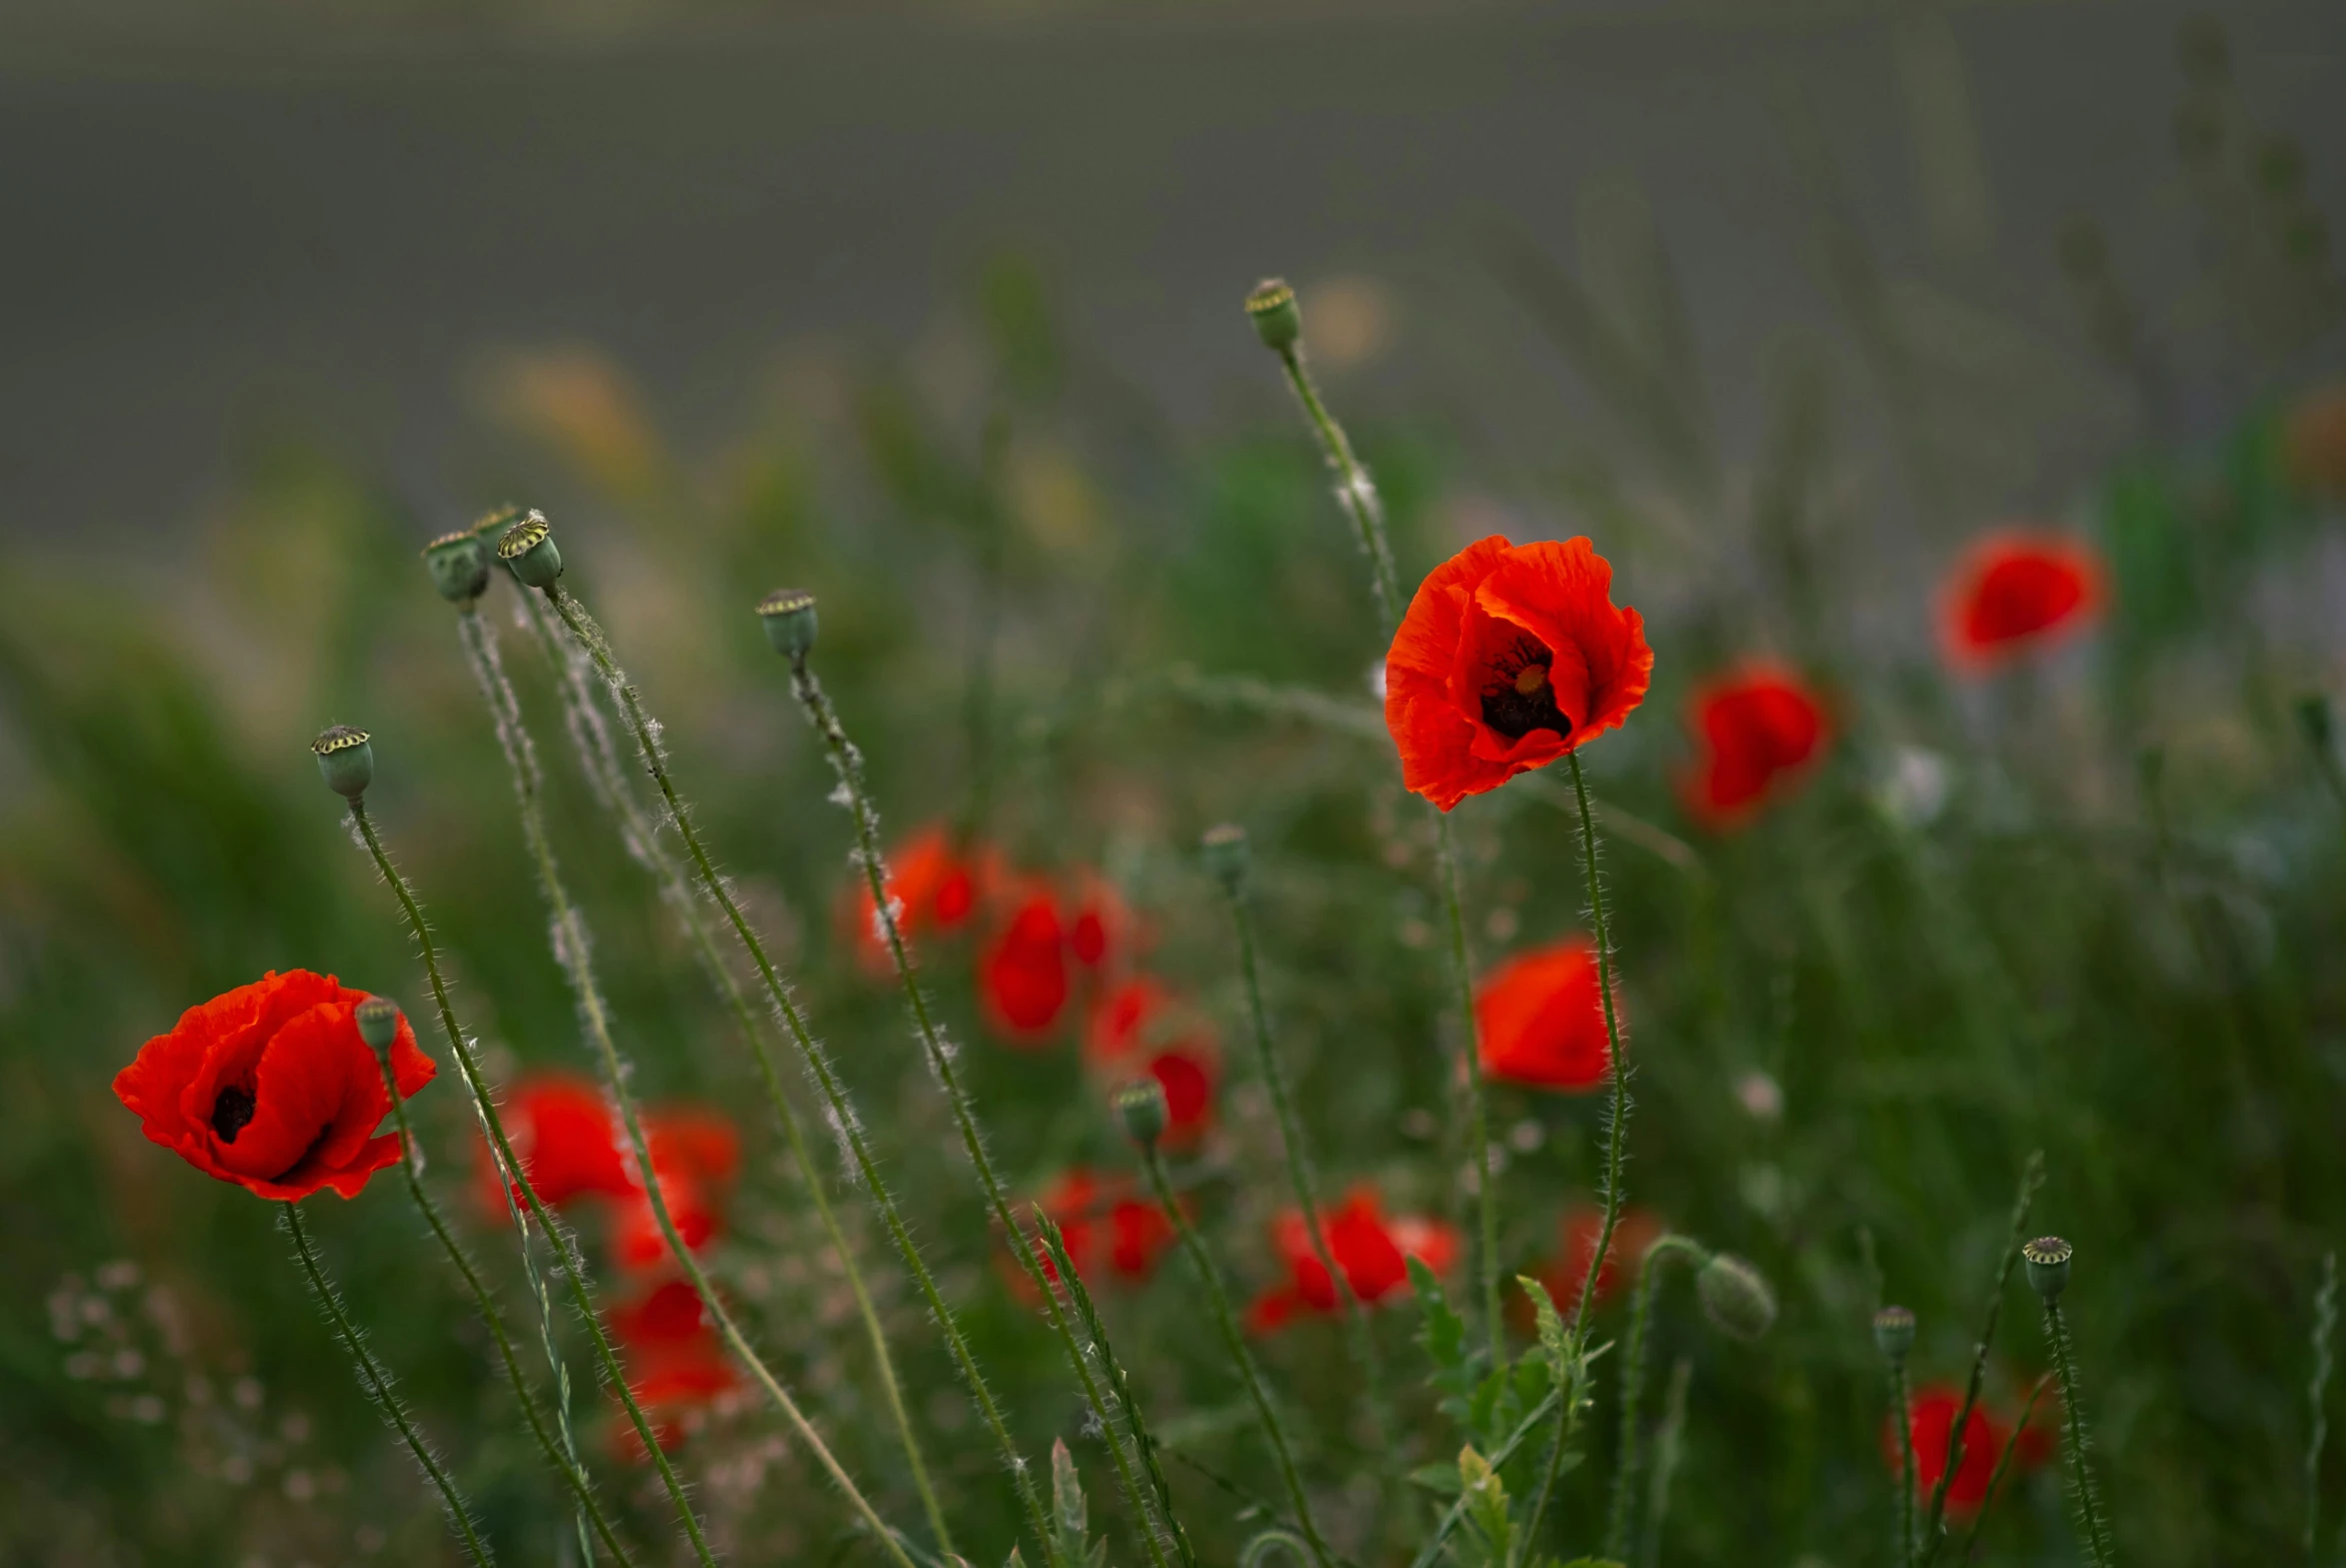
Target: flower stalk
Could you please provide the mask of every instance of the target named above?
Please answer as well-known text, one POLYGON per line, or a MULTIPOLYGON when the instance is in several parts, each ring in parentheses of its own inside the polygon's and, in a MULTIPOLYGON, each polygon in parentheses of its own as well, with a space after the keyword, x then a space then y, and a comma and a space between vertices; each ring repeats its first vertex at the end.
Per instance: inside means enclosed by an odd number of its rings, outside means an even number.
POLYGON ((2089 1461, 2090 1440, 2085 1424, 2074 1366, 2074 1352, 2060 1298, 2066 1285, 2074 1249, 2068 1241, 2048 1235, 2026 1243, 2021 1249, 2030 1282, 2042 1299, 2048 1342, 2052 1350, 2065 1409, 2065 1447, 2071 1471, 2071 1488, 2080 1517, 2080 1526, 2095 1568, 2112 1568, 2114 1555, 2089 1461))
MULTIPOLYGON (((1669 1233, 1658 1238, 1643 1252, 1621 1371, 1621 1399, 1618 1455, 1609 1498, 1603 1555, 1626 1563, 1631 1549, 1631 1512, 1636 1476, 1641 1466, 1640 1412, 1648 1334, 1653 1301, 1664 1264, 1672 1257, 1684 1257, 1696 1263, 1708 1260, 1708 1250, 1691 1238, 1669 1233)), ((1539 1521, 1535 1510, 1533 1526, 1539 1521)))

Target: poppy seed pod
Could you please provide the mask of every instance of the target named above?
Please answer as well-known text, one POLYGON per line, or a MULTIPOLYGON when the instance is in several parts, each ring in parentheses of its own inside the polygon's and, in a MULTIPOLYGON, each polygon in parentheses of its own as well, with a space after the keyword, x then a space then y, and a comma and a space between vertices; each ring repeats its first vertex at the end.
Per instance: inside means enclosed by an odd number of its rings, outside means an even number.
POLYGON ((1283 355, 1299 342, 1301 328, 1299 310, 1293 290, 1282 279, 1266 279, 1254 287, 1245 298, 1244 309, 1263 345, 1283 355))
POLYGON ((2061 1294, 2067 1283, 2074 1249, 2070 1243, 2058 1236, 2043 1236, 2025 1243, 2022 1248, 2022 1256, 2030 1284, 2045 1301, 2051 1302, 2061 1294))
POLYGON ((1166 1130, 1169 1119, 1169 1108, 1165 1089, 1158 1079, 1153 1076, 1131 1081, 1116 1091, 1113 1102, 1116 1111, 1129 1135, 1145 1149, 1153 1149, 1166 1130))
POLYGON ((379 995, 370 995, 354 1007, 354 1017, 360 1036, 369 1047, 380 1052, 388 1049, 395 1040, 400 1019, 400 1010, 394 1001, 379 995))
POLYGON ((563 574, 564 567, 560 553, 552 538, 551 526, 541 513, 533 512, 505 532, 497 545, 497 556, 526 587, 550 590, 563 574))
POLYGON ((1916 1320, 1912 1310, 1898 1305, 1888 1305, 1875 1312, 1872 1322, 1873 1337, 1880 1351, 1892 1364, 1902 1364, 1910 1351, 1916 1335, 1916 1320))
POLYGON ((819 621, 815 596, 802 590, 780 589, 767 596, 756 608, 770 641, 778 652, 795 662, 802 660, 811 652, 817 641, 819 621))
POLYGON ((1772 1289, 1753 1264, 1732 1254, 1715 1253, 1703 1264, 1695 1279, 1700 1306, 1713 1325, 1729 1336, 1743 1342, 1756 1341, 1768 1331, 1776 1317, 1777 1305, 1772 1289))
POLYGON ((354 801, 362 795, 372 781, 373 763, 369 733, 346 726, 336 725, 321 733, 312 746, 323 780, 332 790, 354 801))
POLYGON ((1201 854, 1205 867, 1233 898, 1242 888, 1249 863, 1249 843, 1245 828, 1233 823, 1220 823, 1208 828, 1200 837, 1201 854))
POLYGON ((476 534, 468 530, 448 534, 432 541, 422 552, 422 558, 440 595, 452 604, 470 604, 486 590, 489 580, 489 553, 476 534))

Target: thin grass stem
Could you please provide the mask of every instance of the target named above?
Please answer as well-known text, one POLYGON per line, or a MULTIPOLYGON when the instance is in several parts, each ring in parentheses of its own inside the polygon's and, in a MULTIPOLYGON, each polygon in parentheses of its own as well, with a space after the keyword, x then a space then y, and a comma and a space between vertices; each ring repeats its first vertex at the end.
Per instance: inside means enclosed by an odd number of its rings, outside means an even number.
POLYGON ((451 1527, 476 1568, 493 1568, 494 1556, 482 1540, 465 1501, 449 1473, 414 1424, 392 1386, 390 1375, 378 1362, 351 1318, 315 1251, 295 1201, 287 1201, 282 1210, 284 1224, 311 1287, 336 1334, 353 1361, 363 1391, 406 1444, 439 1493, 451 1527))
POLYGON ((1318 1527, 1285 1434, 1236 1319, 1217 1267, 1204 1243, 1173 1192, 1158 1150, 1152 1143, 1142 1146, 1144 1164, 1156 1197, 1176 1233, 1208 1297, 1218 1331, 1261 1422, 1298 1523, 1301 1534, 1319 1568, 1330 1568, 1331 1555, 1318 1527))
POLYGON ((915 1567, 896 1531, 886 1523, 782 1382, 753 1347, 676 1226, 643 1127, 629 1067, 619 1051, 592 964, 592 936, 561 875, 543 810, 542 782, 519 703, 477 615, 464 619, 476 673, 491 704, 511 772, 524 832, 551 915, 556 957, 564 970, 619 1114, 649 1206, 670 1249, 728 1346, 768 1395, 853 1509, 902 1568, 915 1567))
POLYGON ((1691 1358, 1680 1356, 1673 1364, 1664 1406, 1664 1416, 1655 1438, 1655 1464, 1648 1490, 1646 1516, 1639 1559, 1642 1568, 1655 1568, 1668 1512, 1674 1476, 1681 1458, 1688 1389, 1692 1370, 1691 1358))
POLYGON ((2311 1340, 2312 1366, 2307 1385, 2309 1428, 2304 1466, 2306 1506, 2303 1546, 2310 1562, 2316 1552, 2320 1511, 2320 1466, 2328 1428, 2325 1400, 2327 1384, 2333 1370, 2333 1343, 2339 1315, 2339 1274, 2337 1253, 2333 1250, 2324 1255, 2322 1282, 2317 1291, 2311 1340))
POLYGON ((1388 633, 1398 620, 1403 603, 1378 493, 1357 459, 1342 428, 1327 411, 1304 364, 1298 343, 1277 351, 1287 380, 1317 435, 1326 462, 1336 476, 1336 499, 1353 525, 1357 542, 1370 563, 1377 609, 1388 633))
POLYGON ((1050 1564, 1062 1568, 1066 1560, 1040 1494, 962 1330, 884 1180, 869 1141, 844 1087, 757 933, 715 865, 668 769, 658 734, 637 692, 621 670, 599 628, 573 595, 558 592, 547 595, 572 640, 590 661, 611 692, 686 847, 700 889, 724 911, 735 935, 757 969, 767 994, 823 1099, 827 1115, 917 1285, 1010 1472, 1029 1526, 1050 1564))
POLYGON ((1689 1237, 1667 1233, 1647 1247, 1641 1259, 1621 1371, 1621 1400, 1618 1455, 1608 1505, 1603 1556, 1626 1563, 1632 1550, 1631 1499, 1641 1462, 1639 1417, 1646 1350, 1653 1301, 1660 1281, 1661 1265, 1675 1255, 1700 1260, 1708 1256, 1706 1249, 1689 1237))
POLYGON ((514 1150, 471 1043, 456 1017, 426 919, 410 887, 388 854, 361 797, 353 797, 349 808, 381 876, 395 893, 425 965, 439 1023, 470 1090, 504 1176, 521 1194, 530 1212, 556 1247, 575 1307, 588 1327, 605 1377, 620 1395, 631 1424, 653 1461, 702 1568, 716 1568, 715 1559, 687 1494, 630 1386, 589 1287, 585 1262, 574 1241, 550 1214, 514 1150))
MULTIPOLYGON (((2041 1375, 2032 1386, 2021 1411, 1999 1454, 1980 1504, 1970 1520, 1958 1560, 1966 1562, 1974 1560, 1974 1550, 1985 1519, 2015 1459, 2021 1439, 2044 1390, 2054 1381, 2055 1373, 2048 1372, 2041 1375)), ((1908 1446, 1911 1451, 1910 1432, 1908 1446)))
POLYGON ((1900 1436, 1897 1509, 1900 1547, 1899 1562, 1908 1566, 1914 1562, 1916 1550, 1915 1496, 1918 1468, 1912 1421, 1909 1379, 1904 1360, 1900 1358, 1891 1363, 1893 1415, 1900 1436))

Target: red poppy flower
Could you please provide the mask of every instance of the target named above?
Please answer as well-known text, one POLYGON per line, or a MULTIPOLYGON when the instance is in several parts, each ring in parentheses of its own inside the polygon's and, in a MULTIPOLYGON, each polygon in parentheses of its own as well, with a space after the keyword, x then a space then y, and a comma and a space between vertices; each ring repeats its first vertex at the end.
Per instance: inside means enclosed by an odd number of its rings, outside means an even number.
MULTIPOLYGON (((186 1010, 170 1032, 151 1038, 113 1081, 118 1099, 140 1118, 145 1135, 208 1174, 272 1199, 298 1200, 328 1186, 345 1198, 355 1197, 373 1173, 400 1158, 397 1134, 373 1135, 392 1107, 377 1055, 361 1038, 354 1013, 369 993, 344 987, 334 977, 296 970, 275 972, 186 1010)), ((401 1098, 418 1092, 437 1072, 402 1015, 390 1051, 401 1098)))
POLYGON ((1466 795, 1490 790, 1521 772, 1542 767, 1624 721, 1647 692, 1653 662, 1637 611, 1610 604, 1611 567, 1584 538, 1514 547, 1496 535, 1470 546, 1431 573, 1418 588, 1388 653, 1385 690, 1386 722, 1401 757, 1404 784, 1447 810, 1466 795))
POLYGON ((1594 943, 1586 936, 1571 934, 1547 945, 1515 954, 1490 972, 1477 989, 1475 1007, 1479 1057, 1484 1072, 1493 1079, 1540 1088, 1574 1091, 1594 1090, 1604 1082, 1610 1057, 1594 943))
MULTIPOLYGON (((1373 1189, 1362 1186, 1349 1193, 1343 1205, 1323 1215, 1323 1235, 1336 1266, 1341 1269, 1353 1294, 1366 1305, 1375 1303, 1407 1282, 1406 1257, 1414 1256, 1437 1274, 1447 1272, 1458 1259, 1459 1241, 1454 1229, 1437 1220, 1412 1215, 1386 1220, 1373 1189)), ((1302 1313, 1331 1313, 1339 1307, 1334 1281, 1316 1255, 1300 1211, 1287 1211, 1275 1218, 1270 1229, 1273 1249, 1290 1277, 1287 1284, 1263 1293, 1249 1309, 1249 1326, 1258 1332, 1274 1330, 1302 1313)))
MULTIPOLYGON (((1172 1225, 1157 1204, 1137 1196, 1128 1176, 1105 1175, 1080 1165, 1063 1173, 1040 1195, 1039 1204, 1060 1228, 1062 1241, 1078 1272, 1091 1282, 1100 1276, 1103 1262, 1111 1276, 1135 1283, 1150 1277, 1160 1256, 1174 1243, 1172 1225)), ((1005 1273, 1022 1297, 1034 1296, 1032 1280, 1014 1264, 1005 1273)), ((1038 1237, 1035 1254, 1047 1278, 1058 1279, 1056 1263, 1038 1237)))
POLYGON ((1219 1073, 1219 1048, 1209 1025, 1156 979, 1142 974, 1116 985, 1095 1005, 1086 1038, 1086 1055, 1122 1083, 1139 1071, 1156 1077, 1165 1090, 1168 1104, 1167 1143, 1177 1148, 1195 1142, 1211 1125, 1219 1073))
MULTIPOLYGON (((1589 1263, 1602 1227, 1602 1208, 1593 1202, 1580 1202, 1567 1209, 1560 1222, 1558 1255, 1539 1268, 1534 1275, 1562 1314, 1574 1313, 1587 1279, 1589 1263)), ((1634 1282, 1646 1250, 1666 1229, 1660 1220, 1648 1211, 1630 1205, 1622 1210, 1596 1282, 1596 1298, 1600 1304, 1634 1282)))
POLYGON ((1053 1031, 1071 995, 1066 935, 1057 901, 1047 889, 1030 890, 1015 906, 983 955, 980 964, 981 993, 989 1018, 1003 1034, 1023 1043, 1036 1042, 1053 1031))
MULTIPOLYGON (((610 1311, 608 1322, 622 1352, 629 1384, 664 1450, 671 1449, 699 1423, 711 1402, 739 1387, 740 1378, 697 1292, 687 1280, 665 1279, 610 1311)), ((623 1457, 639 1462, 649 1457, 625 1413, 614 1416, 613 1444, 623 1457)))
MULTIPOLYGON (((557 1070, 530 1073, 504 1090, 500 1116, 517 1158, 543 1203, 560 1206, 586 1195, 626 1196, 635 1190, 619 1147, 612 1110, 599 1085, 583 1076, 557 1070)), ((485 1137, 479 1146, 479 1192, 484 1208, 500 1217, 506 1211, 490 1146, 485 1137)), ((524 1202, 517 1183, 513 1196, 516 1203, 524 1202)))
POLYGON ((1694 771, 1684 782, 1683 792, 1692 811, 1717 829, 1740 825, 1822 754, 1831 740, 1823 704, 1791 671, 1769 664, 1755 664, 1697 693, 1688 718, 1701 752, 1694 771))
POLYGON ((1978 672, 2082 630, 2104 600, 2104 574, 2097 556, 2083 544, 2062 537, 2006 531, 1984 537, 1968 551, 1953 572, 1944 595, 1942 637, 1948 657, 1958 669, 1978 672))
POLYGON ((1089 969, 1104 971, 1130 955, 1137 935, 1137 924, 1129 907, 1112 884, 1088 870, 1078 876, 1078 890, 1068 928, 1069 950, 1079 963, 1089 969))
MULTIPOLYGON (((1955 1416, 1961 1404, 1961 1390, 1947 1385, 1932 1385, 1916 1390, 1909 1403, 1909 1421, 1916 1458, 1916 1489, 1927 1497, 1946 1470, 1955 1416)), ((1981 1404, 1975 1404, 1964 1425, 1962 1453, 1946 1495, 1949 1508, 1969 1512, 1983 1503, 2008 1429, 1981 1404)), ((1884 1452, 1894 1472, 1903 1461, 1893 1419, 1884 1425, 1884 1452)))
MULTIPOLYGON (((720 1231, 722 1194, 738 1176, 740 1157, 738 1132, 721 1114, 695 1108, 674 1106, 645 1112, 643 1123, 662 1197, 685 1245, 696 1252, 707 1245, 720 1231)), ((638 1268, 658 1266, 670 1251, 645 1187, 632 1180, 614 1220, 612 1242, 621 1265, 638 1268)))
MULTIPOLYGON (((889 855, 886 887, 897 907, 899 931, 909 943, 920 936, 951 933, 966 924, 975 913, 985 892, 986 858, 983 854, 965 854, 957 850, 951 832, 940 823, 921 828, 889 855)), ((887 972, 892 965, 868 882, 858 879, 849 902, 852 933, 860 958, 876 972, 887 972)))

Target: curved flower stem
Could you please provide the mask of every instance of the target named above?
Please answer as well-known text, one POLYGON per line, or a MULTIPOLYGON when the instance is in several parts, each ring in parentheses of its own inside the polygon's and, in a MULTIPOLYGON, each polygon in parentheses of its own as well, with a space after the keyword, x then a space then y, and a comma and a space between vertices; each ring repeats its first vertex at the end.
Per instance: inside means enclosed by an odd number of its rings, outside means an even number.
POLYGON ((1287 380, 1314 429, 1327 464, 1336 476, 1336 495, 1372 568, 1372 584, 1380 617, 1388 632, 1396 623, 1403 605, 1378 493, 1354 455, 1345 434, 1326 409, 1302 361, 1299 344, 1277 351, 1287 380))
POLYGON ((1145 1167, 1157 1200, 1175 1230, 1209 1298, 1217 1328, 1254 1405, 1268 1439, 1312 1560, 1321 1568, 1330 1568, 1331 1554, 1315 1522, 1305 1490, 1280 1423, 1231 1308, 1227 1294, 1211 1255, 1181 1206, 1167 1176, 1161 1154, 1151 1143, 1142 1148, 1145 1167))
POLYGON ((1029 1524, 1050 1563, 1061 1566, 1065 1557, 1039 1492, 963 1332, 885 1182, 847 1092, 757 934, 715 866, 670 776, 657 734, 636 690, 625 678, 599 629, 573 595, 550 593, 548 597, 572 639, 609 687, 685 844, 701 889, 724 910, 737 938, 756 966, 769 998, 824 1099, 826 1113, 925 1300, 1010 1471, 1029 1524))
MULTIPOLYGON (((1649 1324, 1662 1263, 1674 1255, 1700 1261, 1708 1256, 1707 1250, 1689 1237, 1671 1234, 1657 1238, 1646 1250, 1641 1261, 1621 1373, 1621 1399, 1619 1447, 1609 1503, 1603 1557, 1626 1563, 1631 1552, 1630 1511, 1636 1473, 1641 1463, 1639 1417, 1649 1324)), ((1533 1525, 1539 1520, 1535 1509, 1533 1525)))
POLYGON ((489 1330, 512 1389, 547 1460, 563 1478, 593 1531, 623 1568, 632 1568, 633 1559, 614 1533, 595 1496, 588 1475, 580 1462, 566 1420, 560 1440, 550 1431, 523 1374, 505 1324, 491 1294, 423 1184, 420 1167, 420 1153, 388 1050, 377 1052, 402 1149, 401 1166, 411 1196, 474 1298, 476 1309, 489 1330))
POLYGON ((2056 1296, 2044 1300, 2047 1335, 2052 1348, 2066 1416, 2065 1431, 2073 1485, 2089 1551, 2096 1568, 2111 1568, 2115 1560, 2088 1459, 2089 1442, 2073 1365, 2073 1354, 2064 1313, 2056 1296))
POLYGON ((576 1308, 590 1331, 604 1375, 619 1393, 631 1423, 652 1459, 703 1568, 718 1567, 686 1492, 630 1386, 587 1283, 586 1265, 574 1242, 549 1213, 514 1150, 470 1042, 455 1015, 427 923, 410 887, 388 854, 361 797, 351 799, 350 809, 380 874, 396 894, 425 965, 442 1030, 458 1062, 506 1177, 520 1192, 530 1212, 554 1244, 576 1308))
POLYGON ((704 968, 751 1050, 765 1092, 785 1135, 792 1158, 805 1181, 818 1217, 854 1297, 874 1357, 882 1391, 940 1555, 952 1558, 957 1552, 905 1402, 886 1333, 860 1263, 847 1238, 799 1114, 786 1093, 771 1050, 748 997, 720 953, 714 933, 682 865, 659 840, 621 769, 586 675, 593 665, 576 647, 556 648, 547 632, 537 595, 524 593, 521 602, 532 630, 563 671, 561 689, 570 732, 595 792, 616 817, 624 842, 657 878, 663 896, 683 922, 704 968))
MULTIPOLYGON (((514 692, 483 641, 473 640, 467 645, 494 710, 517 795, 524 832, 553 921, 556 952, 600 1061, 653 1215, 675 1258, 732 1351, 770 1397, 858 1515, 902 1568, 915 1568, 896 1532, 884 1521, 783 1384, 751 1344, 675 1225, 642 1124, 638 1100, 630 1085, 630 1069, 619 1052, 592 966, 590 930, 561 877, 544 816, 539 772, 514 692)), ((469 625, 480 632, 477 616, 469 625)))
POLYGON ((1274 1050, 1261 989, 1252 917, 1242 887, 1233 882, 1225 890, 1235 932, 1257 1064, 1277 1119, 1289 1182, 1302 1216, 1314 1255, 1333 1283, 1344 1313, 1347 1336, 1364 1380, 1361 1393, 1371 1420, 1379 1468, 1389 1488, 1395 1468, 1392 1417, 1384 1394, 1384 1371, 1367 1313, 1344 1271, 1338 1268, 1322 1232, 1314 1169, 1285 1077, 1274 1050))
POLYGON ((1607 1117, 1602 1220, 1579 1302, 1575 1306, 1573 1343, 1576 1351, 1586 1346, 1597 1283, 1615 1231, 1623 1201, 1623 1170, 1626 1124, 1631 1103, 1627 1090, 1628 1067, 1615 1004, 1611 942, 1598 863, 1596 837, 1582 766, 1576 749, 1567 753, 1579 816, 1588 895, 1599 969, 1599 987, 1609 1052, 1609 1101, 1607 1117))
POLYGON ((297 1202, 289 1201, 283 1205, 284 1222, 307 1278, 336 1334, 351 1357, 363 1389, 387 1422, 395 1428, 439 1492, 453 1531, 458 1535, 470 1560, 480 1568, 492 1568, 495 1559, 478 1534, 467 1505, 447 1471, 414 1425, 393 1389, 389 1373, 377 1361, 345 1309, 337 1291, 325 1273, 302 1221, 297 1202))
POLYGON ((1128 1503, 1157 1568, 1169 1568, 1159 1530, 1152 1523, 1152 1505, 1141 1487, 1123 1435, 1029 1237, 1017 1221, 983 1140, 972 1099, 954 1062, 955 1051, 935 1021, 913 965, 887 887, 885 861, 878 838, 877 818, 858 753, 802 652, 792 660, 792 692, 826 746, 856 827, 857 853, 894 966, 930 1066, 950 1104, 965 1148, 989 1205, 1042 1298, 1050 1324, 1061 1341, 1091 1409, 1101 1425, 1128 1503))

